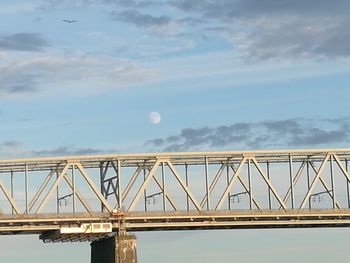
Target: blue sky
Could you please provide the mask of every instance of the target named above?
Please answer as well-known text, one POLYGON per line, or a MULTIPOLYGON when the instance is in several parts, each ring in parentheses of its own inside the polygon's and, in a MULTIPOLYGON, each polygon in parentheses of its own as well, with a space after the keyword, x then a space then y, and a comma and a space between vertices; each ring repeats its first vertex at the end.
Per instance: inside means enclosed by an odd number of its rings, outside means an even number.
POLYGON ((348 1, 274 0, 143 0, 1 0, 0 7, 0 154, 2 159, 23 156, 78 154, 85 153, 169 151, 181 151, 211 149, 263 149, 337 147, 349 147, 350 129, 349 105, 350 61, 348 1), (149 116, 150 112, 158 112, 162 115, 160 124, 150 123, 149 116), (78 20, 68 24, 62 19, 78 20))
POLYGON ((0 102, 1 122, 0 153, 3 158, 19 156, 50 155, 104 152, 136 152, 177 150, 324 147, 347 147, 350 132, 348 115, 349 49, 346 43, 348 35, 345 29, 350 22, 344 10, 349 4, 345 1, 336 1, 330 5, 326 0, 313 5, 310 1, 269 1, 263 4, 256 0, 242 1, 199 1, 191 0, 169 1, 75 0, 71 1, 2 1, 0 15, 0 65, 1 73, 0 102), (221 136, 216 130, 228 127, 225 144, 208 142, 207 134, 202 134, 203 128, 211 129, 211 136, 221 136), (276 129, 288 129, 289 125, 299 126, 295 135, 299 140, 289 140, 276 129), (234 125, 249 124, 249 138, 243 138, 234 125), (155 111, 161 113, 161 122, 153 125, 149 120, 149 113, 155 111), (269 122, 276 125, 275 130, 251 129, 269 122), (183 137, 183 131, 193 129, 192 137, 183 137), (78 20, 67 24, 63 19, 78 20), (169 137, 178 139, 169 142, 169 137), (312 137, 308 144, 303 143, 312 137))

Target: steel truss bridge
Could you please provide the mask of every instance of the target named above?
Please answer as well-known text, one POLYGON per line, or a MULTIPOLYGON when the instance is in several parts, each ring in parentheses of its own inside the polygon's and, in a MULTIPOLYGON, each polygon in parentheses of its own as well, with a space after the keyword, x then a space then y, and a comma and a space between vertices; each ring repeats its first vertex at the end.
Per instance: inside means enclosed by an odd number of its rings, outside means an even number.
POLYGON ((97 155, 0 160, 0 234, 6 235, 21 234, 39 234, 45 242, 97 240, 118 231, 135 231, 250 228, 329 227, 337 227, 350 226, 350 197, 349 188, 350 176, 349 171, 350 149, 313 149, 307 150, 230 151, 97 155))

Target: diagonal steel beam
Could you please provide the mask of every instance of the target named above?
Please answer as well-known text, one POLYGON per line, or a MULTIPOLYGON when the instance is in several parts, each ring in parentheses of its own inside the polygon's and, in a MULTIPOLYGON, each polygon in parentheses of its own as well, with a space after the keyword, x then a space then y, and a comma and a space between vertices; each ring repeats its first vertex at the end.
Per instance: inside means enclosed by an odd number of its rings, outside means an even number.
POLYGON ((170 169, 177 180, 180 184, 183 189, 186 193, 198 211, 202 210, 200 205, 194 197, 190 190, 186 185, 186 184, 181 177, 174 166, 170 161, 166 161, 167 164, 170 169))
MULTIPOLYGON (((165 184, 163 187, 163 185, 158 179, 156 175, 156 172, 153 176, 153 178, 156 183, 160 189, 171 205, 176 212, 178 210, 175 204, 172 200, 169 194, 165 191, 164 192, 165 186, 165 184)), ((164 163, 162 163, 162 172, 164 172, 164 163)), ((149 168, 146 169, 150 172, 151 169, 149 168)), ((164 210, 165 212, 165 209, 164 210)))
MULTIPOLYGON (((91 208, 85 199, 80 192, 76 188, 75 192, 78 198, 82 204, 88 212, 92 212, 92 209, 91 208)), ((70 179, 65 173, 64 178, 67 183, 71 188, 72 190, 73 188, 73 183, 71 179, 70 179)))
POLYGON ((310 187, 307 192, 306 195, 303 200, 300 206, 300 209, 303 209, 312 192, 312 191, 315 186, 317 181, 318 181, 325 166, 330 157, 330 154, 327 154, 322 162, 318 171, 317 171, 315 176, 310 186, 310 187))
POLYGON ((122 194, 122 200, 124 203, 126 196, 127 196, 129 192, 136 180, 139 175, 143 169, 141 166, 138 166, 138 167, 132 176, 127 185, 125 189, 122 194))
POLYGON ((33 206, 44 190, 51 179, 55 173, 54 169, 53 171, 52 169, 49 174, 45 177, 44 181, 39 188, 39 189, 34 196, 32 200, 29 204, 29 211, 31 211, 33 207, 33 206))
POLYGON ((343 166, 337 155, 333 155, 334 158, 339 167, 343 174, 346 178, 349 183, 350 181, 350 176, 348 171, 346 171, 346 170, 343 166))
POLYGON ((106 190, 105 184, 106 180, 105 180, 107 172, 108 172, 110 164, 111 161, 106 161, 106 162, 102 162, 100 168, 101 188, 101 193, 103 194, 109 191, 108 190, 107 188, 106 190), (104 164, 106 163, 106 165, 104 164))
MULTIPOLYGON (((240 175, 238 175, 237 178, 239 182, 240 182, 242 186, 245 190, 245 191, 249 193, 249 189, 245 182, 241 179, 240 175)), ((252 197, 252 200, 255 205, 257 209, 260 209, 260 206, 257 201, 254 195, 252 194, 251 193, 252 197)))
POLYGON ((141 195, 146 188, 149 183, 151 178, 152 178, 158 167, 161 162, 160 160, 157 160, 154 164, 152 168, 145 178, 142 184, 138 190, 136 194, 131 202, 127 211, 132 211, 136 205, 141 196, 141 195))
POLYGON ((266 183, 269 187, 273 194, 280 204, 284 209, 287 209, 287 207, 283 200, 281 198, 278 194, 276 190, 273 186, 272 184, 263 171, 258 163, 258 162, 255 157, 251 158, 255 166, 266 183))
MULTIPOLYGON (((247 193, 249 193, 249 188, 239 175, 238 174, 237 178, 240 183, 247 193)), ((260 209, 260 206, 257 201, 254 195, 252 193, 252 200, 255 205, 257 209, 260 209)), ((234 165, 230 165, 230 168, 234 171, 232 172, 236 173, 236 169, 234 165)))
POLYGON ((114 184, 112 179, 112 184, 113 192, 114 192, 117 203, 115 208, 120 207, 118 208, 122 208, 122 204, 121 189, 121 167, 120 160, 116 160, 117 164, 116 165, 114 161, 111 161, 112 166, 114 171, 116 175, 116 181, 114 184))
POLYGON ((172 200, 168 193, 165 191, 164 190, 162 185, 161 182, 160 183, 156 176, 153 176, 153 178, 156 183, 161 190, 164 194, 171 205, 176 212, 178 210, 175 204, 172 200))
MULTIPOLYGON (((350 176, 348 172, 347 161, 346 159, 346 168, 344 168, 344 167, 336 154, 333 155, 333 156, 335 160, 343 174, 346 178, 347 182, 347 194, 349 199, 349 188, 350 176)), ((349 200, 348 198, 348 203, 350 203, 349 200)))
MULTIPOLYGON (((211 194, 216 185, 220 178, 226 166, 223 164, 222 164, 219 169, 211 183, 209 187, 209 194, 211 194)), ((207 200, 207 195, 206 193, 202 200, 200 204, 203 209, 205 205, 207 200)))
POLYGON ((70 163, 67 163, 56 179, 54 183, 51 187, 46 195, 42 201, 39 205, 36 211, 35 210, 35 214, 40 213, 43 208, 46 204, 51 195, 56 188, 59 184, 63 177, 67 171, 68 169, 71 165, 70 163))
POLYGON ((114 161, 111 161, 112 167, 116 174, 117 175, 119 175, 119 173, 118 169, 115 164, 114 161))
POLYGON ((102 194, 103 193, 100 193, 93 181, 92 181, 83 167, 80 163, 76 163, 75 165, 76 165, 81 174, 89 185, 90 187, 99 199, 103 204, 105 208, 106 208, 108 212, 112 212, 112 210, 107 201, 102 194))
MULTIPOLYGON (((335 196, 333 197, 331 193, 330 192, 330 188, 327 184, 322 177, 322 174, 319 178, 320 181, 323 186, 327 192, 331 199, 333 199, 334 198, 335 202, 337 208, 341 208, 341 207, 338 201, 337 201, 335 196)), ((311 165, 311 167, 316 174, 317 172, 317 170, 314 163, 313 162, 309 162, 311 165)))
MULTIPOLYGON (((296 184, 298 181, 301 175, 303 170, 306 165, 306 161, 303 161, 298 170, 296 174, 293 179, 293 185, 297 185, 296 184)), ((292 187, 290 186, 286 194, 283 199, 283 203, 284 202, 286 203, 291 194, 291 189, 292 187)))
POLYGON ((7 199, 10 203, 13 209, 16 214, 19 214, 19 210, 13 198, 7 189, 4 185, 1 179, 0 181, 0 187, 5 195, 7 199))
POLYGON ((235 180, 239 175, 241 170, 245 163, 247 159, 247 157, 244 157, 241 161, 237 168, 237 169, 234 175, 230 180, 229 183, 224 191, 215 208, 215 210, 219 210, 221 207, 224 200, 227 196, 232 187, 235 180))

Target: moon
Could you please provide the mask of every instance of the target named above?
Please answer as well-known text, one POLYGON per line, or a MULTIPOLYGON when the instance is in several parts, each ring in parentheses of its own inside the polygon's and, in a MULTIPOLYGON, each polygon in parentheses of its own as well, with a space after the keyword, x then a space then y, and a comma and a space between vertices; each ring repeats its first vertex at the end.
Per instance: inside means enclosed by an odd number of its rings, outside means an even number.
POLYGON ((161 120, 161 116, 159 112, 151 112, 149 115, 149 121, 153 124, 159 124, 161 120))

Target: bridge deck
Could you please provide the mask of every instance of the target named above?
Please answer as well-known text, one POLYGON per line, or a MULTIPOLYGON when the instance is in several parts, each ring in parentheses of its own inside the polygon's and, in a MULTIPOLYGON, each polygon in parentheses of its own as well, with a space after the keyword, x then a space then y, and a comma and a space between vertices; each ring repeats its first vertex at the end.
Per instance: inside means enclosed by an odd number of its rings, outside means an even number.
POLYGON ((43 215, 39 217, 34 215, 0 216, 0 234, 4 235, 9 234, 41 234, 51 231, 58 231, 62 228, 70 228, 78 227, 82 224, 103 223, 111 223, 113 231, 117 231, 121 226, 128 231, 146 231, 169 230, 221 229, 258 228, 289 228, 312 227, 346 227, 350 226, 350 209, 315 209, 313 210, 272 210, 238 211, 202 211, 198 212, 193 211, 189 212, 185 211, 167 212, 130 212, 118 217, 112 216, 108 213, 80 214, 59 214, 43 215))

